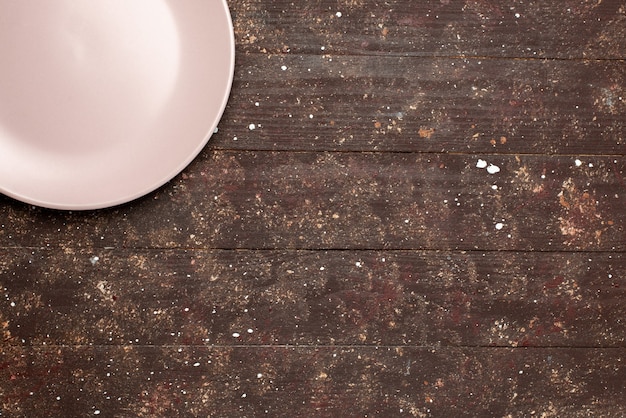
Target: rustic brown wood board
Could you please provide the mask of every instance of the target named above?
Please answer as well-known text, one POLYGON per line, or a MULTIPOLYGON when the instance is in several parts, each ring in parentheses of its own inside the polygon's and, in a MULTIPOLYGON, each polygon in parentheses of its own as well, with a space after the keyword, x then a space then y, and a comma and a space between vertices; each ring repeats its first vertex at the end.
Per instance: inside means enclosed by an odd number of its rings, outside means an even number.
POLYGON ((617 0, 570 0, 539 2, 478 0, 312 1, 304 2, 231 0, 238 54, 235 81, 227 110, 210 144, 183 173, 154 193, 123 206, 99 211, 67 212, 45 210, 0 197, 0 415, 14 417, 77 416, 344 417, 626 417, 626 41, 626 4, 617 0))

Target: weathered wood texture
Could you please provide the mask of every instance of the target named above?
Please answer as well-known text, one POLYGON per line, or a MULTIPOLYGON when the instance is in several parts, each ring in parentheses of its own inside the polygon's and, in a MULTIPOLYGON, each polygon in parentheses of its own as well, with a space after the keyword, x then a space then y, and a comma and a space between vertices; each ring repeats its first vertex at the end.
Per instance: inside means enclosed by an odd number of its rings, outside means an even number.
POLYGON ((492 416, 496 417, 567 416, 573 417, 620 416, 626 412, 623 402, 626 392, 623 382, 626 377, 626 353, 622 350, 405 348, 381 347, 178 347, 115 346, 111 347, 12 347, 3 350, 0 356, 0 375, 3 381, 3 416, 106 416, 161 417, 184 416, 251 417, 261 416, 284 417, 361 417, 365 416, 404 417, 424 416, 459 417, 492 416))
POLYGON ((626 8, 621 0, 594 0, 530 1, 508 0, 394 0, 390 1, 370 0, 347 1, 315 0, 300 3, 284 0, 269 1, 230 1, 235 20, 235 31, 240 52, 311 54, 450 56, 466 56, 582 59, 626 59, 626 8))
POLYGON ((238 51, 235 82, 228 108, 209 146, 182 174, 156 192, 127 205, 95 212, 61 212, 35 208, 0 196, 0 415, 21 417, 60 416, 363 417, 528 417, 613 417, 626 415, 625 357, 626 145, 626 7, 621 0, 504 1, 486 0, 309 1, 299 4, 282 0, 230 0, 238 51))
POLYGON ((124 207, 92 213, 66 213, 35 209, 3 199, 0 247, 99 247, 266 249, 448 249, 471 250, 560 250, 623 251, 626 247, 625 233, 626 160, 622 157, 523 155, 525 156, 388 153, 328 153, 242 152, 206 152, 187 172, 159 192, 124 207))
POLYGON ((123 250, 18 250, 1 250, 2 259, 11 261, 0 264, 0 288, 4 289, 0 307, 5 343, 24 346, 119 345, 254 345, 283 344, 312 345, 477 346, 626 347, 625 258, 622 253, 512 253, 392 251, 279 251, 123 250))
POLYGON ((473 153, 622 154, 626 153, 626 61, 517 60, 474 58, 431 58, 283 55, 241 54, 235 87, 219 132, 212 140, 212 147, 226 149, 373 151, 452 152, 473 153))

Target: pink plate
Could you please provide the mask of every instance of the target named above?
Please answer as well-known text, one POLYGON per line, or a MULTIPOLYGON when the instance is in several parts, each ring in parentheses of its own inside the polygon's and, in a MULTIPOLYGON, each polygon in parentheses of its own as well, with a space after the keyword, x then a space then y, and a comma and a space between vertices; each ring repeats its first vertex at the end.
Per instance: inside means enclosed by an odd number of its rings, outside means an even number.
POLYGON ((226 105, 232 82, 234 67, 234 40, 232 24, 226 0, 111 0, 101 1, 67 0, 0 0, 0 192, 25 202, 50 208, 79 210, 103 208, 127 202, 153 191, 183 170, 200 152, 215 129, 226 105))

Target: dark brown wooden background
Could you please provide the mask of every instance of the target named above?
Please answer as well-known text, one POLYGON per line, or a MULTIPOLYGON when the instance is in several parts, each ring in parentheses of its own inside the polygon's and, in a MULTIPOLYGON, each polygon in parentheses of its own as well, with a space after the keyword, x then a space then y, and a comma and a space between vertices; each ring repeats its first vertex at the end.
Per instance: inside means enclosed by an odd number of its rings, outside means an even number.
POLYGON ((110 210, 71 213, 43 210, 0 197, 0 404, 2 417, 72 416, 351 417, 616 417, 626 415, 626 135, 626 4, 620 0, 499 1, 493 0, 312 0, 297 3, 280 0, 230 0, 237 44, 236 76, 229 105, 217 133, 197 160, 172 182, 146 198, 110 210))

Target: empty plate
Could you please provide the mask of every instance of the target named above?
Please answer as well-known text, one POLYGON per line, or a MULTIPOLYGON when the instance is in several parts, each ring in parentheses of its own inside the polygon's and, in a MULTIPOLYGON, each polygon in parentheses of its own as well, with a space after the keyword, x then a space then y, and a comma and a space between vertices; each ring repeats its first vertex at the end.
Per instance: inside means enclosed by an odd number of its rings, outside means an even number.
POLYGON ((234 66, 234 40, 232 24, 226 0, 117 0, 95 1, 61 0, 0 0, 0 185, 0 192, 25 202, 50 208, 79 210, 109 207, 133 200, 158 188, 184 169, 200 152, 215 129, 224 110, 232 82, 234 66))

